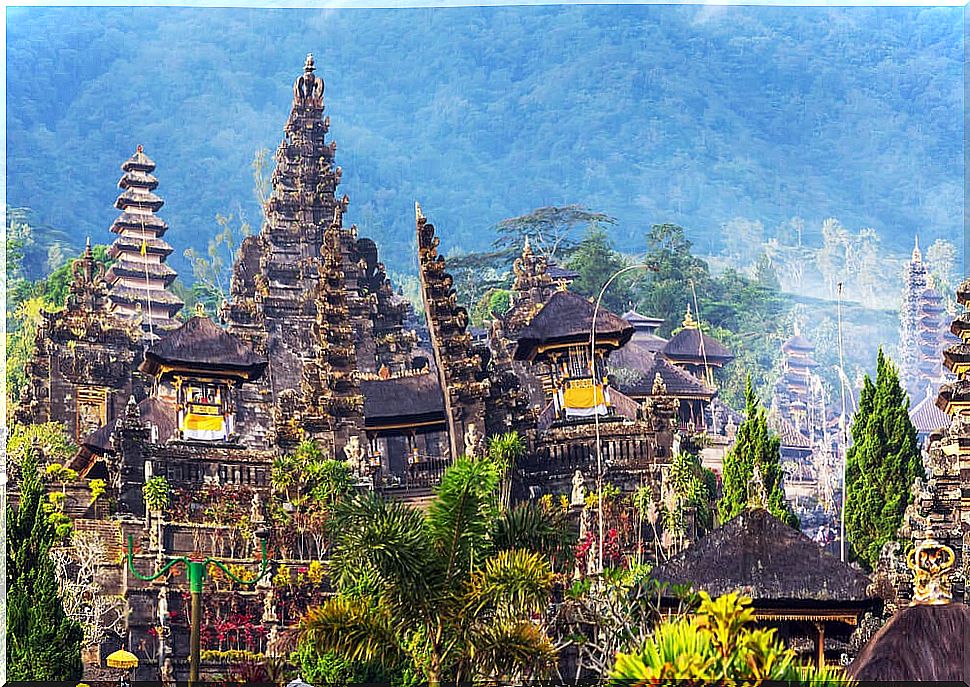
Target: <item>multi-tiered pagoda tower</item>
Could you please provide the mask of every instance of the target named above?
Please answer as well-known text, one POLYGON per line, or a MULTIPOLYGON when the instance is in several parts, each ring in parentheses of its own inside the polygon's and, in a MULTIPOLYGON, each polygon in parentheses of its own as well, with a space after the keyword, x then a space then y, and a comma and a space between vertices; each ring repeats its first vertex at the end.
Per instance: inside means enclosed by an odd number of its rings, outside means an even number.
POLYGON ((903 301, 900 310, 900 367, 901 379, 914 403, 921 398, 929 384, 936 386, 943 380, 943 369, 940 363, 945 341, 945 311, 941 295, 931 286, 926 265, 923 261, 917 238, 910 262, 905 269, 903 301))
POLYGON ((180 324, 174 318, 183 306, 183 302, 167 289, 178 274, 164 262, 173 249, 162 238, 168 228, 166 223, 155 214, 165 202, 154 193, 159 181, 152 174, 156 166, 139 145, 134 155, 122 164, 124 174, 118 183, 119 188, 123 189, 114 206, 123 212, 111 226, 111 230, 119 235, 109 250, 109 255, 116 260, 105 276, 109 286, 109 296, 112 312, 129 319, 140 319, 146 335, 151 339, 157 339, 160 333, 176 328, 180 324))
MULTIPOLYGON (((781 346, 784 357, 782 375, 776 387, 776 396, 778 400, 778 407, 781 414, 805 435, 811 437, 814 431, 810 422, 814 400, 812 393, 812 372, 819 365, 813 358, 815 347, 809 340, 802 336, 797 322, 795 322, 793 335, 781 346)), ((825 417, 813 418, 824 425, 825 417)))

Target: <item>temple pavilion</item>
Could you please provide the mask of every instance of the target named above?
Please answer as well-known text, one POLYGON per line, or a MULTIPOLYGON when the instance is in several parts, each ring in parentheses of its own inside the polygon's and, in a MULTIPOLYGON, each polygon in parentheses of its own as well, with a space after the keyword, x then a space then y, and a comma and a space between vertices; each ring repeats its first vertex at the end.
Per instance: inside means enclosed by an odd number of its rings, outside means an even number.
POLYGON ((881 602, 869 595, 869 578, 825 551, 801 532, 788 526, 759 505, 752 505, 739 515, 708 534, 654 569, 650 577, 661 583, 689 585, 714 597, 731 592, 739 592, 752 598, 756 621, 779 630, 779 635, 787 644, 818 664, 838 662, 851 633, 865 613, 878 607, 881 602))

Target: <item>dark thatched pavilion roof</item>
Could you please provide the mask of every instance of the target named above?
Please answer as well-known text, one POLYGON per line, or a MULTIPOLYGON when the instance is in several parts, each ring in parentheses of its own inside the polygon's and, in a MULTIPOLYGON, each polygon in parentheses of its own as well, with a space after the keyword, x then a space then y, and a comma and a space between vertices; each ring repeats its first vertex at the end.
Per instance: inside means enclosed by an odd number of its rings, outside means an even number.
POLYGON ((204 315, 195 315, 180 327, 164 337, 147 350, 145 360, 140 369, 147 374, 156 374, 164 368, 187 368, 193 370, 225 370, 242 373, 249 380, 257 378, 265 369, 268 361, 242 343, 239 339, 225 331, 204 315))
MULTIPOLYGON (((542 308, 519 334, 515 355, 516 360, 531 360, 540 345, 549 344, 564 344, 589 342, 595 305, 583 296, 566 291, 555 292, 542 308)), ((617 341, 615 345, 622 346, 628 342, 634 333, 634 328, 631 324, 600 306, 596 321, 596 338, 605 342, 610 339, 617 341)))
POLYGON ((846 669, 847 674, 861 681, 906 683, 928 681, 970 684, 970 609, 962 602, 940 605, 913 605, 900 610, 875 635, 846 669))
POLYGON ((749 508, 655 569, 651 576, 659 582, 691 586, 717 596, 737 590, 753 598, 756 607, 762 602, 822 602, 834 604, 864 603, 870 600, 867 590, 870 581, 865 575, 825 551, 801 532, 787 525, 762 508, 749 508))
POLYGON ((611 356, 610 366, 627 368, 642 373, 635 382, 618 384, 620 389, 626 395, 636 398, 652 396, 653 386, 656 375, 660 375, 668 394, 674 397, 709 400, 716 395, 716 390, 692 374, 674 365, 659 355, 653 354, 635 339, 611 356))
POLYGON ((710 365, 722 365, 734 359, 733 355, 723 344, 694 327, 686 327, 670 339, 664 347, 663 352, 669 359, 679 362, 695 362, 699 364, 703 363, 705 359, 710 365))
POLYGON ((367 379, 361 381, 360 386, 364 401, 365 427, 378 429, 392 425, 431 423, 444 423, 445 419, 444 401, 437 375, 430 373, 387 379, 367 379))

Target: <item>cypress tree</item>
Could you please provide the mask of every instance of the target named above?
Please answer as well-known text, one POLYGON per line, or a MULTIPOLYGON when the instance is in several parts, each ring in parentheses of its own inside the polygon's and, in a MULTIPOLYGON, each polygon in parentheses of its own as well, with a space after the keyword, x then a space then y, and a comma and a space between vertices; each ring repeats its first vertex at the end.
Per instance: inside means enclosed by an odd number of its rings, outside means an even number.
POLYGON ((916 477, 922 477, 924 472, 915 429, 909 417, 909 400, 900 383, 898 369, 879 349, 875 384, 866 374, 857 412, 851 430, 853 444, 847 451, 845 528, 853 556, 873 568, 884 544, 895 538, 911 496, 911 487, 916 477))
POLYGON ((763 481, 767 498, 765 505, 770 513, 792 527, 799 528, 799 520, 784 499, 783 484, 783 474, 780 458, 780 439, 769 431, 765 410, 756 400, 750 376, 747 377, 745 391, 746 408, 744 421, 739 427, 735 444, 724 459, 723 494, 718 506, 720 521, 725 522, 743 512, 750 502, 749 495, 756 465, 763 481))
POLYGON ((46 491, 37 474, 37 465, 33 450, 25 453, 21 468, 20 499, 18 509, 7 507, 7 678, 14 681, 64 681, 81 679, 82 674, 81 651, 83 632, 80 624, 66 616, 61 599, 55 569, 48 552, 59 537, 44 505, 46 491))

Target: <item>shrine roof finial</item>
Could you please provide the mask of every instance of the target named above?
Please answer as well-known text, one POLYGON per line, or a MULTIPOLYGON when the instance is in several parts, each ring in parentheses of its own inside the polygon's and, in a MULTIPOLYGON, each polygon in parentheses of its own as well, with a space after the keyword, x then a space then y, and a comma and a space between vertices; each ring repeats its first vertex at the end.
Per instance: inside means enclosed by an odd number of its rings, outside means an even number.
POLYGON ((312 53, 308 53, 306 57, 304 68, 305 72, 312 72, 315 70, 315 66, 314 57, 312 53))
POLYGON ((912 255, 912 262, 917 263, 921 262, 922 257, 919 245, 918 235, 916 233, 914 243, 914 249, 912 255))
POLYGON ((691 309, 690 303, 688 303, 687 306, 685 318, 682 325, 685 328, 689 328, 694 329, 698 328, 697 323, 694 319, 691 309))
POLYGON ((415 213, 416 221, 420 222, 422 220, 426 217, 423 215, 421 207, 418 201, 415 201, 415 213))

